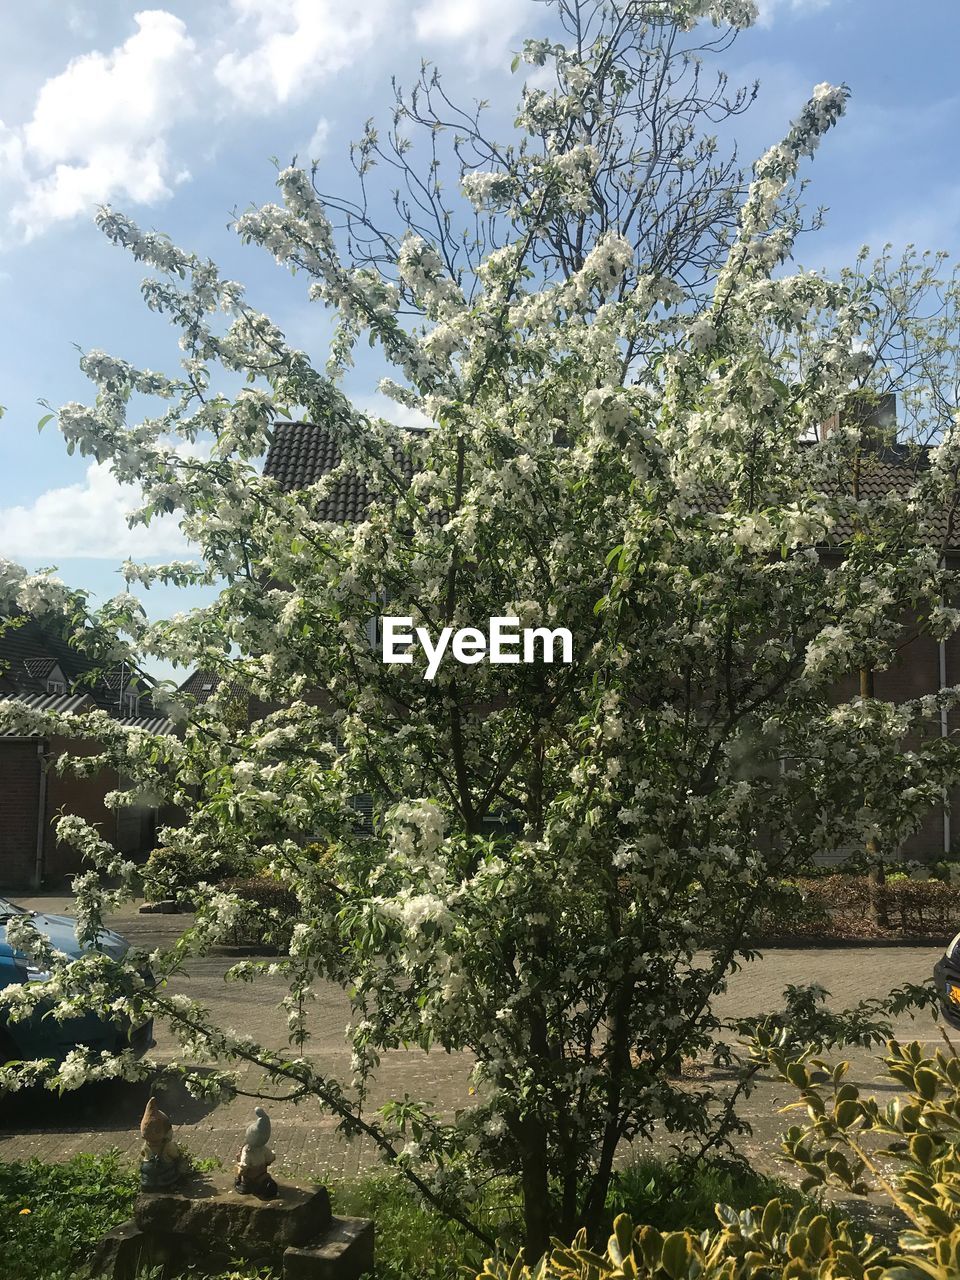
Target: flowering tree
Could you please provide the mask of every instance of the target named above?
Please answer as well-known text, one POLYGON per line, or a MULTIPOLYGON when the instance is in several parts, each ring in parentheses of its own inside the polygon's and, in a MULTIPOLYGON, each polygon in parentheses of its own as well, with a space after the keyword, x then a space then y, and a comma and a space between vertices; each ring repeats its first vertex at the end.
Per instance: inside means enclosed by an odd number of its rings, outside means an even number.
MULTIPOLYGON (((651 148, 657 63, 683 70, 683 41, 701 19, 743 25, 750 3, 560 5, 571 40, 527 43, 523 54, 557 85, 524 91, 516 147, 488 147, 484 170, 462 158, 461 187, 484 237, 453 236, 453 213, 404 170, 436 225, 377 238, 368 206, 326 202, 301 168, 280 173, 281 202, 242 215, 236 230, 303 275, 338 320, 329 366, 322 371, 209 262, 105 209, 100 228, 150 269, 143 296, 181 331, 182 372, 170 378, 96 351, 82 358, 97 398, 58 410, 66 442, 144 489, 143 521, 174 510, 201 553, 199 562, 127 569, 131 581, 220 584, 215 603, 149 626, 130 594, 85 618, 57 582, 4 565, 0 588, 7 602, 72 615, 76 642, 137 662, 153 656, 212 669, 249 690, 253 717, 242 725, 217 696, 200 708, 167 703, 183 732, 167 737, 124 728, 103 714, 49 717, 0 703, 4 725, 103 739, 103 759, 186 814, 162 839, 191 865, 198 913, 174 947, 149 958, 161 978, 218 941, 246 907, 211 883, 224 858, 248 857, 295 891, 300 910, 279 960, 238 962, 231 976, 253 982, 265 969, 288 980, 289 1046, 275 1047, 218 1026, 190 999, 144 985, 138 956, 64 963, 21 921, 7 931, 52 977, 2 994, 14 1016, 37 1002, 164 1017, 183 1043, 181 1068, 197 1089, 229 1089, 234 1064, 261 1066, 275 1096, 319 1098, 352 1134, 363 1130, 431 1199, 473 1229, 464 1189, 499 1174, 522 1188, 528 1258, 539 1256, 551 1232, 599 1222, 618 1147, 657 1126, 708 1141, 725 1110, 708 1089, 681 1088, 670 1070, 684 1057, 725 1052, 712 1000, 752 946, 779 877, 814 854, 905 837, 960 772, 960 754, 938 724, 955 691, 900 705, 833 695, 841 675, 892 662, 905 613, 938 637, 958 627, 942 545, 951 536, 960 452, 950 426, 905 498, 865 501, 843 481, 862 442, 855 426, 814 437, 867 373, 875 281, 783 272, 799 228, 797 169, 843 112, 845 90, 820 84, 784 140, 759 160, 735 218, 726 213, 739 179, 697 135, 696 89, 669 149, 651 148), (502 616, 573 633, 573 663, 441 664, 432 680, 417 649, 409 664, 384 664, 367 636, 377 600, 434 632, 502 616), (362 1104, 382 1053, 408 1044, 472 1054, 476 1106, 451 1119, 407 1098, 371 1115, 362 1104), (302 492, 285 493, 256 467, 276 420, 290 414, 324 424, 343 447, 342 469, 302 492), (351 1000, 352 1078, 328 1077, 309 1056, 309 997, 323 979, 340 984, 351 1000), (374 344, 394 371, 380 386, 431 426, 407 432, 355 409, 340 380, 361 337, 374 344), (319 503, 344 472, 362 474, 375 499, 359 524, 324 523, 319 503), (353 799, 375 797, 376 837, 358 835, 353 799), (249 380, 237 395, 217 389, 218 369, 249 380), (662 237, 642 217, 660 190, 662 237), (144 397, 160 407, 131 421, 144 397)), ((136 870, 80 818, 64 816, 58 834, 82 850, 90 869, 74 881, 83 933, 92 942, 105 910, 132 892, 136 870)), ((61 1068, 37 1063, 6 1074, 70 1087, 85 1078, 155 1071, 148 1059, 76 1053, 61 1068)), ((397 164, 406 124, 441 128, 421 93, 396 110, 397 164)), ((368 131, 358 159, 365 190, 378 143, 368 131)), ((263 909, 263 935, 279 937, 290 922, 263 909)), ((401 219, 420 216, 398 196, 401 219)))

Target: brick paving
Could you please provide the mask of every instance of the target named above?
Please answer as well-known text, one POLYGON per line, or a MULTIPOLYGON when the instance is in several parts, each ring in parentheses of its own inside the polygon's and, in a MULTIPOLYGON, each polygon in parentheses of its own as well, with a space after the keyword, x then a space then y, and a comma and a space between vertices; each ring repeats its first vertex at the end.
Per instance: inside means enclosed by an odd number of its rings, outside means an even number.
MULTIPOLYGON (((61 1099, 46 1093, 35 1096, 16 1095, 0 1100, 0 1160, 9 1161, 36 1156, 48 1161, 113 1148, 133 1158, 139 1146, 138 1123, 149 1090, 146 1085, 91 1085, 61 1099)), ((832 993, 832 1003, 842 1006, 868 996, 880 996, 904 982, 927 980, 937 953, 925 947, 772 950, 734 976, 717 1009, 724 1015, 741 1015, 779 1009, 784 986, 792 982, 819 982, 832 993)), ((309 1099, 297 1105, 267 1102, 273 1121, 279 1171, 290 1177, 329 1176, 347 1179, 376 1161, 376 1154, 368 1140, 343 1141, 335 1131, 336 1122, 309 1099)), ((232 959, 214 955, 192 963, 190 975, 177 980, 177 988, 204 1002, 223 1026, 241 1028, 278 1047, 284 1043, 285 1016, 277 1008, 281 985, 225 983, 223 976, 232 959)), ((467 1055, 413 1050, 386 1053, 369 1105, 371 1111, 389 1097, 405 1095, 436 1104, 446 1113, 470 1104, 469 1081, 471 1061, 467 1055)), ((189 1151, 200 1158, 216 1158, 228 1164, 233 1158, 255 1102, 244 1096, 214 1107, 196 1101, 178 1089, 161 1097, 189 1151)), ((347 1002, 338 988, 326 987, 318 995, 307 1052, 319 1066, 342 1077, 348 1073, 349 1056, 342 1039, 349 1012, 347 1002)), ((746 1152, 760 1167, 775 1168, 776 1137, 786 1123, 777 1110, 790 1100, 781 1085, 763 1080, 746 1108, 756 1133, 742 1143, 746 1152)), ((138 945, 154 947, 171 939, 184 924, 181 917, 136 914, 129 906, 109 923, 138 945)), ((937 1041, 936 1026, 926 1018, 916 1023, 904 1016, 894 1029, 900 1038, 937 1041)), ((856 1082, 873 1086, 876 1067, 871 1054, 858 1050, 849 1054, 856 1082)), ((69 898, 47 896, 20 900, 25 906, 52 912, 69 910, 69 898)), ((175 1045, 159 1031, 156 1055, 162 1060, 174 1057, 175 1045)), ((251 1067, 241 1076, 240 1088, 257 1093, 259 1074, 251 1067)))

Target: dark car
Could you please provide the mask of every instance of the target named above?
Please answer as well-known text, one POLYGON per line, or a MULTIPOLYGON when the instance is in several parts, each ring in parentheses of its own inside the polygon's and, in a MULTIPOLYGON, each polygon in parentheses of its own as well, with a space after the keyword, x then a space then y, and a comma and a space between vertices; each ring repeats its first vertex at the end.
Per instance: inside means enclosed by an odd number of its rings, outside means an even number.
POLYGON ((944 1020, 956 1029, 960 1029, 960 933, 953 939, 934 969, 934 976, 939 997, 941 1010, 944 1020))
MULTIPOLYGON (((131 1046, 142 1051, 152 1042, 152 1019, 134 1028, 125 1020, 105 1020, 91 1013, 61 1022, 44 1015, 46 1011, 41 1004, 27 1020, 9 1023, 0 1012, 0 1060, 48 1058, 61 1062, 71 1049, 80 1046, 113 1052, 131 1046)), ((49 940, 57 950, 77 959, 85 950, 77 938, 76 921, 70 916, 29 911, 7 900, 0 899, 0 988, 29 981, 44 981, 49 975, 34 968, 26 956, 14 950, 6 940, 6 922, 14 915, 28 915, 37 931, 49 940)), ((96 949, 116 959, 123 958, 129 947, 127 941, 113 931, 103 929, 98 938, 96 949)))

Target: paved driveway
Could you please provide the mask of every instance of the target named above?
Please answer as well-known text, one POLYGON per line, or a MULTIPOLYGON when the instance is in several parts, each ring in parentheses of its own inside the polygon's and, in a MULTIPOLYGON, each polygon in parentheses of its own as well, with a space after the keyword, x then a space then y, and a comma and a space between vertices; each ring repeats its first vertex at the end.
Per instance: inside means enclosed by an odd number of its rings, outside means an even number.
MULTIPOLYGON (((867 996, 879 996, 906 981, 925 981, 937 954, 922 948, 848 948, 815 950, 774 950, 733 977, 718 1009, 725 1015, 744 1015, 781 1008, 783 987, 790 982, 819 982, 832 993, 832 1003, 842 1006, 867 996)), ((133 1156, 139 1144, 138 1124, 149 1089, 145 1086, 91 1086, 60 1100, 44 1092, 36 1097, 16 1096, 0 1101, 0 1159, 9 1161, 35 1155, 49 1160, 65 1158, 74 1153, 116 1147, 133 1156)), ((257 1033, 259 1039, 281 1046, 285 1043, 285 1015, 276 1005, 284 991, 280 982, 226 983, 223 977, 233 958, 214 956, 195 961, 176 986, 207 1006, 220 1025, 257 1033)), ((293 1177, 326 1172, 348 1177, 375 1157, 361 1140, 347 1145, 334 1134, 334 1122, 310 1101, 298 1105, 268 1103, 274 1123, 274 1144, 282 1170, 293 1177)), ((450 1110, 469 1104, 468 1079, 471 1064, 468 1056, 412 1050, 385 1054, 372 1108, 388 1097, 407 1093, 450 1110)), ((229 1162, 234 1156, 254 1102, 244 1097, 214 1108, 198 1103, 179 1090, 164 1095, 163 1102, 192 1153, 229 1162)), ((349 1016, 348 1004, 338 987, 324 986, 312 1011, 312 1036, 307 1052, 320 1066, 346 1076, 350 1056, 343 1043, 343 1030, 349 1016)), ((777 1111, 790 1097, 775 1081, 762 1081, 747 1107, 756 1134, 743 1145, 758 1165, 775 1168, 776 1137, 786 1124, 777 1111)), ((182 917, 138 914, 128 907, 109 922, 136 945, 154 947, 172 939, 183 926, 182 917)), ((928 1017, 915 1024, 907 1016, 899 1021, 895 1031, 901 1038, 938 1040, 936 1028, 928 1017)), ((876 1073, 872 1055, 857 1050, 850 1056, 857 1082, 871 1084, 876 1073)), ((69 899, 50 897, 18 900, 26 906, 49 911, 69 910, 69 899)), ((156 1052, 160 1058, 173 1057, 176 1045, 160 1030, 156 1052)), ((251 1070, 243 1078, 242 1087, 256 1092, 259 1076, 251 1070)))

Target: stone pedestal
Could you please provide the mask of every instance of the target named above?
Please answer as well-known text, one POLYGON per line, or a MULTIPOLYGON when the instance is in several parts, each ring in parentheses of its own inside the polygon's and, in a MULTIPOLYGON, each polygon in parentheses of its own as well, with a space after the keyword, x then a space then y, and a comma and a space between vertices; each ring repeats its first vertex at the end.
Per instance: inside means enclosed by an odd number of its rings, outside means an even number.
POLYGON ((134 1219, 104 1237, 91 1260, 89 1276, 120 1280, 133 1280, 141 1268, 161 1267, 164 1275, 177 1276, 187 1265, 211 1275, 227 1269, 235 1261, 282 1265, 284 1280, 356 1280, 373 1266, 373 1223, 364 1219, 332 1217, 327 1189, 279 1182, 277 1198, 266 1201, 237 1193, 225 1177, 197 1179, 174 1191, 143 1193, 137 1199, 134 1219))
POLYGON ((374 1223, 370 1220, 359 1218, 333 1218, 321 1242, 312 1246, 291 1246, 283 1253, 283 1280, 358 1280, 361 1275, 374 1270, 374 1223))

